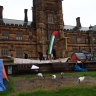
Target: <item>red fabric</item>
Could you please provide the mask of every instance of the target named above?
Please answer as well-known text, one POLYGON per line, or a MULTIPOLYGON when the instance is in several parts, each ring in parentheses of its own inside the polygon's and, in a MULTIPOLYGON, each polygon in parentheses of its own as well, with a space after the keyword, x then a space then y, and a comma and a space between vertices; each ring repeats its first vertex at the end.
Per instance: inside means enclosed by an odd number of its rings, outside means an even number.
POLYGON ((86 57, 85 54, 81 53, 83 54, 79 53, 73 53, 71 56, 71 60, 74 61, 86 61, 86 57))
POLYGON ((58 31, 55 31, 51 34, 53 35, 57 35, 58 33, 58 31))
POLYGON ((78 61, 79 60, 76 55, 77 54, 72 54, 71 56, 71 60, 74 61, 78 61))
POLYGON ((3 70, 2 69, 3 73, 3 77, 4 79, 8 79, 4 66, 4 64, 2 64, 3 70))

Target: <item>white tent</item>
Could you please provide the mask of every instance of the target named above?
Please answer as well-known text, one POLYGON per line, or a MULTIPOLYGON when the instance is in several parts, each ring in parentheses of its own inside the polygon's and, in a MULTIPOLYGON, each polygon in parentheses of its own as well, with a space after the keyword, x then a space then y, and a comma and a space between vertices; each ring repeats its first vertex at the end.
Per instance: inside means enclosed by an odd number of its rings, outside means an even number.
POLYGON ((35 65, 32 65, 31 69, 39 69, 39 67, 35 65))

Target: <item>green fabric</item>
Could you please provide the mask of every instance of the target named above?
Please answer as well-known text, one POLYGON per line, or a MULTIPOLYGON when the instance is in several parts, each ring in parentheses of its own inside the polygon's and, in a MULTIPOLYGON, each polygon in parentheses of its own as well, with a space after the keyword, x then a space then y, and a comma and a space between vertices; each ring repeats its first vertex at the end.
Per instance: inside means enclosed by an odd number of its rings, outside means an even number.
POLYGON ((48 51, 48 55, 52 53, 52 50, 55 37, 54 35, 51 35, 50 40, 48 51))

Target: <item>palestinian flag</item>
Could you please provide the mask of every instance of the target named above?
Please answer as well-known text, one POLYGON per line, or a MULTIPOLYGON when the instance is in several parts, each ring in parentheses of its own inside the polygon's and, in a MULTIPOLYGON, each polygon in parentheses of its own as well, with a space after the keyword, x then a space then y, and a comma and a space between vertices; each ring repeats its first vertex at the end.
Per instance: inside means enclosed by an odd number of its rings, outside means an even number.
POLYGON ((55 37, 58 33, 58 31, 54 31, 51 36, 50 39, 50 41, 48 50, 48 54, 49 56, 52 52, 53 45, 55 38, 55 37))

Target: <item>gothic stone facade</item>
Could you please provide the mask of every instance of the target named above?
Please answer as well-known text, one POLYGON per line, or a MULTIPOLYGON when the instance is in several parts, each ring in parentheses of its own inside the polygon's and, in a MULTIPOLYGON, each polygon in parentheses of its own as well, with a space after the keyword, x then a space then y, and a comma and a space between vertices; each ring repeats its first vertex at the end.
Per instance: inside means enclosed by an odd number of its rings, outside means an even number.
MULTIPOLYGON (((38 59, 38 52, 41 52, 45 57, 47 51, 50 37, 53 31, 58 30, 59 32, 55 39, 54 48, 56 52, 56 56, 57 58, 68 57, 69 55, 69 58, 71 54, 75 52, 79 52, 81 50, 85 50, 90 52, 92 47, 92 42, 91 44, 92 39, 89 37, 92 36, 92 35, 88 28, 81 27, 80 22, 80 18, 77 18, 77 25, 75 26, 68 26, 64 25, 62 9, 62 0, 33 0, 33 5, 32 9, 33 21, 28 21, 27 13, 27 9, 24 10, 25 16, 24 21, 22 20, 17 20, 7 19, 3 18, 3 6, 0 6, 0 57, 4 57, 11 56, 21 58, 27 57, 33 59, 38 59)), ((94 48, 95 46, 95 32, 93 32, 94 40, 94 48)))

